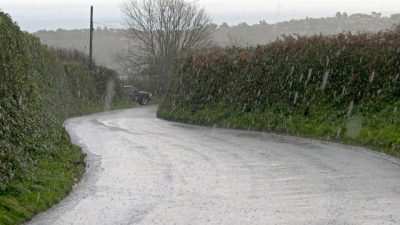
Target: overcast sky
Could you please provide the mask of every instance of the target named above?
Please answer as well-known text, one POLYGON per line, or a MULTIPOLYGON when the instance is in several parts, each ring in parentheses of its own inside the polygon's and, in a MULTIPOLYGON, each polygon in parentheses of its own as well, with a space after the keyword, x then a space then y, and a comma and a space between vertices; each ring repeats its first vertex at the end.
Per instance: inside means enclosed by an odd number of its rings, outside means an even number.
MULTIPOLYGON (((400 13, 400 0, 198 0, 196 2, 207 10, 213 19, 213 22, 219 24, 226 22, 231 25, 246 22, 250 24, 258 23, 261 19, 269 23, 274 23, 280 21, 305 18, 306 16, 315 18, 322 17, 334 16, 336 12, 361 13, 381 12, 385 15, 400 13)), ((94 14, 95 26, 121 27, 121 19, 120 6, 126 0, 1 0, 0 9, 10 14, 15 21, 17 21, 21 28, 31 32, 42 29, 50 30, 59 28, 68 29, 84 28, 88 27, 89 21, 89 11, 90 5, 94 5, 94 14)))

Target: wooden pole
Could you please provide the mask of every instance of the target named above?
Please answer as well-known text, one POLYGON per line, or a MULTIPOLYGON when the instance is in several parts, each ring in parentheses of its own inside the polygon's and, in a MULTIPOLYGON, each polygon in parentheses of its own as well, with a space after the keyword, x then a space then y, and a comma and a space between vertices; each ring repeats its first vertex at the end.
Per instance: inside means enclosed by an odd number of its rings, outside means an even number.
POLYGON ((93 26, 93 6, 91 6, 90 11, 90 36, 89 53, 89 65, 91 69, 93 65, 93 29, 94 31, 93 26))

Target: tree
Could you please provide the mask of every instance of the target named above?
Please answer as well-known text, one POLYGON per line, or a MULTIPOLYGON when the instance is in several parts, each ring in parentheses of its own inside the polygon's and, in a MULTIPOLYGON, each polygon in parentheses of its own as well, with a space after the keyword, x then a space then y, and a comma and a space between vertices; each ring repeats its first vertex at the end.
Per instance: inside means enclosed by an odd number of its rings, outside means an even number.
POLYGON ((381 18, 382 14, 382 13, 375 12, 371 12, 372 16, 376 18, 381 18))
POLYGON ((130 0, 122 6, 122 10, 133 45, 126 54, 124 61, 129 70, 141 80, 147 77, 152 84, 154 91, 163 93, 166 89, 174 63, 179 54, 187 50, 203 46, 208 43, 212 31, 211 20, 203 8, 199 8, 196 4, 186 2, 183 0, 130 0))

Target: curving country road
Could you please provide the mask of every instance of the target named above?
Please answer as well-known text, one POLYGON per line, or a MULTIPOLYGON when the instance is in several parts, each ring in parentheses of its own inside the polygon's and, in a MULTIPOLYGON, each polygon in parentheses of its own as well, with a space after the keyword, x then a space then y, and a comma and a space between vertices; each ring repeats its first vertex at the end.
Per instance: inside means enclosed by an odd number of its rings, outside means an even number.
POLYGON ((26 224, 85 225, 99 225, 136 224, 151 225, 164 224, 191 225, 224 224, 228 225, 289 224, 400 224, 400 161, 396 159, 363 149, 304 139, 257 132, 200 127, 168 122, 155 118, 156 106, 117 111, 71 119, 66 122, 66 127, 74 142, 83 148, 88 155, 87 160, 89 166, 83 179, 68 197, 46 212, 39 215, 32 221, 26 224))

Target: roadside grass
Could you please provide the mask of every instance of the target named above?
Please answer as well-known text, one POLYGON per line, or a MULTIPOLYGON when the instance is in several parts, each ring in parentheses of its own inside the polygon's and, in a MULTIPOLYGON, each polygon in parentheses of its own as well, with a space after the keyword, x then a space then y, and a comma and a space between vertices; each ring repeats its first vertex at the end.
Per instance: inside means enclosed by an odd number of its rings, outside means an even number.
POLYGON ((104 104, 93 104, 87 105, 80 111, 81 110, 77 110, 75 115, 72 115, 72 117, 82 115, 95 113, 100 112, 108 111, 112 110, 125 109, 136 107, 137 105, 135 102, 128 98, 122 101, 114 102, 108 106, 107 106, 104 104))
MULTIPOLYGON (((62 140, 55 140, 54 143, 59 143, 50 153, 40 154, 40 153, 33 155, 32 160, 35 165, 31 171, 22 178, 16 179, 7 185, 4 191, 0 191, 0 225, 13 225, 20 224, 29 220, 39 213, 44 211, 60 201, 70 193, 74 184, 79 182, 85 171, 85 154, 77 147, 73 145, 67 132, 63 129, 62 140)), ((104 104, 89 104, 81 107, 77 107, 74 114, 64 116, 72 117, 106 111, 104 104)), ((124 100, 111 103, 110 110, 133 108, 137 105, 127 97, 124 100)))
MULTIPOLYGON (((77 114, 78 115, 88 114, 105 111, 114 110, 126 109, 133 108, 140 106, 139 103, 136 102, 130 98, 122 98, 124 99, 120 101, 114 102, 110 105, 109 109, 103 104, 94 104, 87 106, 84 107, 83 111, 77 114)), ((159 98, 154 98, 149 101, 149 105, 159 105, 162 100, 159 98)))
MULTIPOLYGON (((132 108, 137 106, 137 103, 136 103, 130 99, 128 97, 125 101, 121 101, 111 104, 110 110, 125 109, 127 109, 132 108)), ((104 110, 104 105, 103 108, 104 110)))
POLYGON ((360 112, 350 117, 342 116, 343 112, 332 110, 330 107, 320 108, 310 115, 306 116, 284 110, 268 109, 262 112, 237 112, 228 105, 222 104, 204 107, 203 109, 193 112, 179 108, 173 108, 165 105, 160 107, 157 116, 164 119, 198 125, 213 126, 236 129, 252 130, 269 132, 334 142, 364 147, 396 157, 400 158, 400 112, 392 112, 400 102, 388 104, 385 109, 377 113, 360 112))
POLYGON ((7 225, 19 224, 28 220, 38 213, 47 209, 65 197, 72 189, 73 184, 80 180, 85 171, 85 164, 84 160, 85 156, 79 148, 72 145, 68 133, 64 130, 59 146, 49 154, 43 155, 34 155, 33 160, 36 165, 32 171, 23 179, 18 179, 14 180, 7 186, 5 190, 0 192, 0 224, 7 225))

